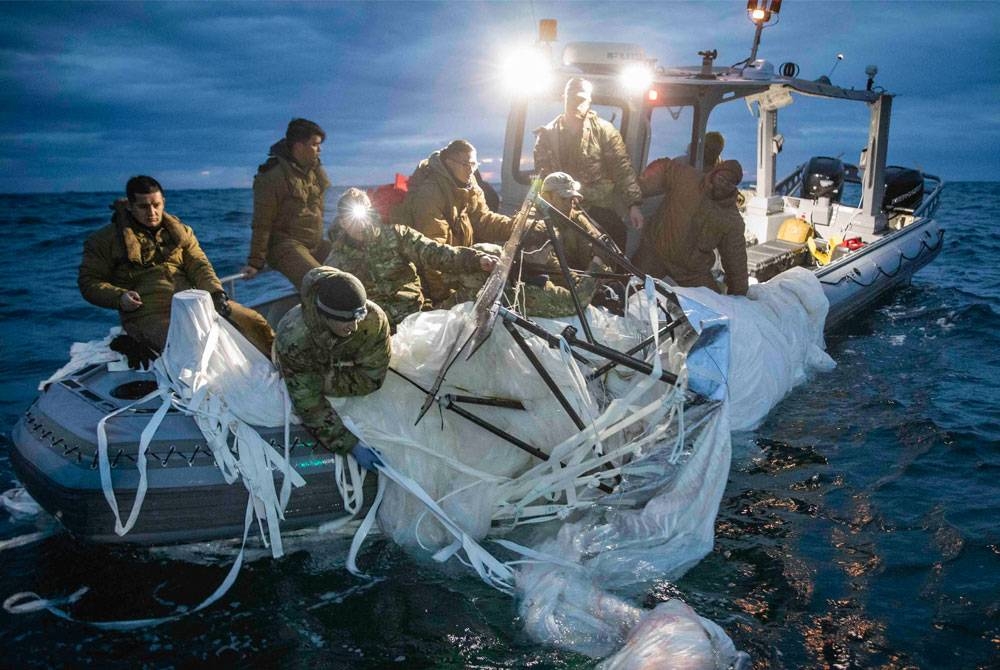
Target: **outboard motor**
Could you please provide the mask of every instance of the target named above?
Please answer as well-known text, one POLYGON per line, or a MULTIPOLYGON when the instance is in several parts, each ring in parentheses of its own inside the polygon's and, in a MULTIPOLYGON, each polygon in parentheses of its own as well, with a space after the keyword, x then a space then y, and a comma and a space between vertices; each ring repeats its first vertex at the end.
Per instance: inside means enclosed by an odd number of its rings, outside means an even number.
POLYGON ((901 210, 913 211, 921 204, 924 192, 924 179, 920 171, 899 166, 887 166, 885 170, 885 193, 883 201, 883 210, 889 212, 901 210))
POLYGON ((805 165, 802 172, 801 191, 802 197, 814 200, 824 196, 829 199, 831 203, 839 203, 842 197, 846 171, 846 167, 840 159, 828 157, 813 157, 805 165))

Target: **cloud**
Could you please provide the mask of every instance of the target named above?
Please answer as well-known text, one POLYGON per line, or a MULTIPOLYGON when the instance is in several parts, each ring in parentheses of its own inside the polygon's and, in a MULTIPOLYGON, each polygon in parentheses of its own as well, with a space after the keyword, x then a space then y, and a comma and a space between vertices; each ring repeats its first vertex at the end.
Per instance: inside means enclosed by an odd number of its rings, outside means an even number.
MULTIPOLYGON (((723 66, 747 58, 754 30, 740 6, 733 3, 559 2, 227 3, 0 3, 0 160, 7 167, 0 176, 0 192, 45 189, 118 189, 122 174, 146 172, 172 175, 180 182, 248 186, 257 166, 292 116, 316 119, 330 133, 323 158, 336 182, 382 182, 397 171, 409 173, 418 161, 456 136, 472 139, 483 157, 500 158, 507 106, 494 72, 501 53, 512 45, 534 41, 538 18, 559 18, 559 50, 570 40, 618 40, 638 43, 661 64, 697 64, 700 50, 716 48, 723 66)), ((921 161, 926 154, 941 162, 934 170, 959 177, 990 178, 1000 170, 994 155, 979 148, 997 137, 996 101, 1000 74, 994 64, 1000 45, 994 27, 1000 18, 1000 5, 993 3, 786 3, 778 24, 765 30, 760 55, 777 63, 794 57, 806 79, 828 73, 838 52, 846 54, 833 79, 844 85, 864 86, 866 64, 879 64, 878 82, 896 94, 890 156, 921 161)), ((796 105, 815 130, 786 128, 788 137, 802 142, 786 154, 855 152, 858 139, 849 126, 865 113, 811 112, 809 104, 796 105)), ((720 110, 712 122, 727 131, 727 150, 752 161, 754 123, 743 113, 720 110)))

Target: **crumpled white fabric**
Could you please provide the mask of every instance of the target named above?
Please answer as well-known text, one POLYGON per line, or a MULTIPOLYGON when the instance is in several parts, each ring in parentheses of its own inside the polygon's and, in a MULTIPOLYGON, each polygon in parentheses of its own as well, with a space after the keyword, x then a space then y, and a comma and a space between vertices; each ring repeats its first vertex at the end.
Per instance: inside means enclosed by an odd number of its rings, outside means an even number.
POLYGON ((730 423, 733 431, 752 430, 796 386, 804 382, 810 373, 833 370, 835 363, 825 351, 823 331, 829 303, 816 276, 806 268, 794 267, 764 283, 751 285, 747 297, 721 295, 702 287, 671 287, 677 293, 688 297, 729 318, 731 344, 729 377, 730 423))

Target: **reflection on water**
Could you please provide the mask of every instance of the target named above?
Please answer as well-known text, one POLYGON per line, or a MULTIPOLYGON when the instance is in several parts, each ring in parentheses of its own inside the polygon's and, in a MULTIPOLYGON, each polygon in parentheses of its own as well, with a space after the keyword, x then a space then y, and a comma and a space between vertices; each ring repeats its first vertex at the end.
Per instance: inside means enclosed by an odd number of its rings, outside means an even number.
MULTIPOLYGON (((734 437, 733 469, 716 523, 717 544, 712 553, 680 580, 658 582, 645 597, 645 607, 677 597, 725 628, 738 647, 752 654, 754 668, 1000 668, 1000 414, 1000 265, 1000 221, 993 214, 1000 202, 1000 184, 953 184, 946 190, 940 211, 948 240, 939 259, 885 304, 827 341, 838 370, 818 376, 790 395, 755 432, 734 437)), ((538 646, 522 633, 515 603, 473 579, 407 556, 386 541, 370 540, 358 561, 384 580, 368 584, 343 570, 344 538, 305 537, 291 541, 288 555, 277 562, 265 556, 246 565, 231 592, 217 605, 180 621, 133 633, 102 632, 41 613, 4 618, 0 631, 6 665, 134 667, 138 659, 152 667, 223 666, 358 668, 592 668, 593 660, 538 646)), ((43 250, 46 261, 31 269, 0 263, 0 338, 3 432, 7 434, 34 394, 35 384, 64 361, 71 342, 105 335, 113 314, 81 302, 74 281, 84 232, 105 222, 114 194, 70 194, 58 196, 0 196, 0 224, 19 232, 7 238, 7 253, 16 258, 43 250), (44 300, 35 300, 40 285, 50 289, 44 300)), ((61 534, 2 552, 0 598, 27 589, 58 597, 88 585, 91 590, 71 611, 82 619, 160 616, 201 601, 221 582, 234 556, 233 548, 208 547, 160 552, 91 546, 61 534)), ((171 208, 193 227, 220 273, 234 272, 245 259, 252 201, 250 191, 171 192, 171 208)), ((0 541, 37 531, 0 513, 0 541)), ((0 488, 6 489, 12 478, 5 435, 0 437, 0 488)))

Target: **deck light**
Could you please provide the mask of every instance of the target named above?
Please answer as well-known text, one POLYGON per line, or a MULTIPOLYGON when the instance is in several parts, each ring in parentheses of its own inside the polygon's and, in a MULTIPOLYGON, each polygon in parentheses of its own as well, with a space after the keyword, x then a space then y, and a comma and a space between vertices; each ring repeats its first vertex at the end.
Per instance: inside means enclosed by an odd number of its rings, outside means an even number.
POLYGON ((551 65, 551 61, 544 51, 536 46, 522 48, 510 53, 503 63, 502 70, 505 88, 512 94, 520 97, 536 95, 550 88, 553 80, 551 65))
POLYGON ((658 100, 658 91, 655 89, 649 89, 647 94, 647 98, 649 102, 654 102, 658 100))
POLYGON ((750 20, 756 24, 762 25, 768 22, 772 17, 780 12, 781 0, 748 0, 747 9, 750 20))
POLYGON ((633 63, 626 66, 622 71, 620 75, 620 81, 628 91, 633 92, 642 91, 648 89, 652 82, 652 73, 647 65, 643 63, 633 63))
POLYGON ((752 63, 755 61, 763 28, 780 13, 781 0, 748 0, 747 5, 748 18, 756 25, 756 31, 750 57, 744 61, 744 63, 752 63))

